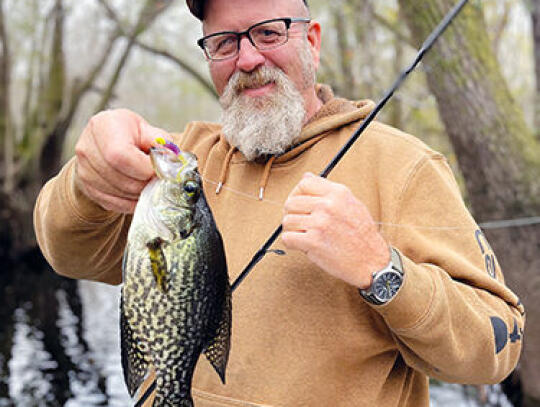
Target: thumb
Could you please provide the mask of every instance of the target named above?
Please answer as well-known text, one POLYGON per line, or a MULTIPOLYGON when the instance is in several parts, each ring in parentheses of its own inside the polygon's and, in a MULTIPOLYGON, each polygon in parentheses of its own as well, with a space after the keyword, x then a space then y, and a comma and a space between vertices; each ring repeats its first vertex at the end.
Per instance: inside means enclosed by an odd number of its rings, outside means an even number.
POLYGON ((167 131, 151 125, 145 121, 141 121, 139 128, 140 129, 139 136, 139 146, 143 151, 148 152, 151 147, 157 144, 155 140, 159 137, 167 139, 171 139, 170 138, 167 131))

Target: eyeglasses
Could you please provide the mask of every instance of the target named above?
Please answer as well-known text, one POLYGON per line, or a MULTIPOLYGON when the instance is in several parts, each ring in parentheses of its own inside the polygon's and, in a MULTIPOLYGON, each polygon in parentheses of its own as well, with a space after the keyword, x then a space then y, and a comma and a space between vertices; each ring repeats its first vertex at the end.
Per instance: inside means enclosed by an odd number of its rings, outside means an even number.
POLYGON ((213 61, 219 61, 235 57, 239 53, 240 43, 242 36, 246 35, 253 46, 260 50, 268 50, 279 47, 287 42, 289 37, 289 29, 292 23, 300 22, 305 23, 309 23, 311 19, 305 18, 277 18, 260 22, 250 27, 246 31, 240 32, 228 31, 211 34, 198 40, 197 43, 203 50, 207 58, 213 61))

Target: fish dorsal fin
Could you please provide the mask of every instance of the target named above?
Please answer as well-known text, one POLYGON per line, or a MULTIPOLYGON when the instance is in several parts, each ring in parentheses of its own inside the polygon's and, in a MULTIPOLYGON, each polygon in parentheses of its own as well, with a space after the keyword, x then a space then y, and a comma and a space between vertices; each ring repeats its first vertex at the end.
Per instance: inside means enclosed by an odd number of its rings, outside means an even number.
POLYGON ((207 358, 218 374, 223 384, 225 384, 225 378, 226 368, 228 360, 230 347, 231 317, 231 290, 227 283, 227 291, 225 297, 220 320, 217 325, 214 337, 209 342, 204 352, 207 358))

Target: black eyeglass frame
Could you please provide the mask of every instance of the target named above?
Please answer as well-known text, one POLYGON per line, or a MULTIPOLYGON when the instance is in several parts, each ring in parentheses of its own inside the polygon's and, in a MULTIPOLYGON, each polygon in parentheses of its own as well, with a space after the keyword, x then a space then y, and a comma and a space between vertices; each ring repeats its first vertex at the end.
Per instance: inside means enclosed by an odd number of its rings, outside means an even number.
POLYGON ((312 19, 306 18, 293 18, 285 17, 283 18, 277 18, 265 20, 257 23, 251 26, 246 30, 241 32, 231 31, 223 31, 214 33, 203 37, 198 40, 197 41, 198 46, 202 49, 207 59, 214 61, 221 61, 233 58, 238 55, 240 48, 240 42, 243 36, 246 36, 250 42, 255 48, 259 49, 251 37, 250 32, 253 29, 261 25, 277 21, 284 21, 286 28, 286 38, 284 42, 268 48, 264 48, 260 50, 270 50, 281 46, 288 42, 289 36, 289 29, 292 23, 301 22, 306 23, 310 23, 312 19), (207 52, 205 45, 205 41, 213 37, 225 34, 231 34, 236 36, 237 42, 236 53, 230 56, 223 58, 212 58, 207 52))

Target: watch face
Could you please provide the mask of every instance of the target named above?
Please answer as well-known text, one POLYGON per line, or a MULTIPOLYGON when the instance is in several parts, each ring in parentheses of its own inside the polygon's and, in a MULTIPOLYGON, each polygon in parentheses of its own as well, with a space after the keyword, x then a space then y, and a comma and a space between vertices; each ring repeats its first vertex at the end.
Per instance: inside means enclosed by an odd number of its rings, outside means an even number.
POLYGON ((393 271, 389 271, 382 274, 373 282, 372 291, 376 299, 382 302, 387 302, 395 296, 400 287, 402 283, 402 276, 398 273, 393 271))

